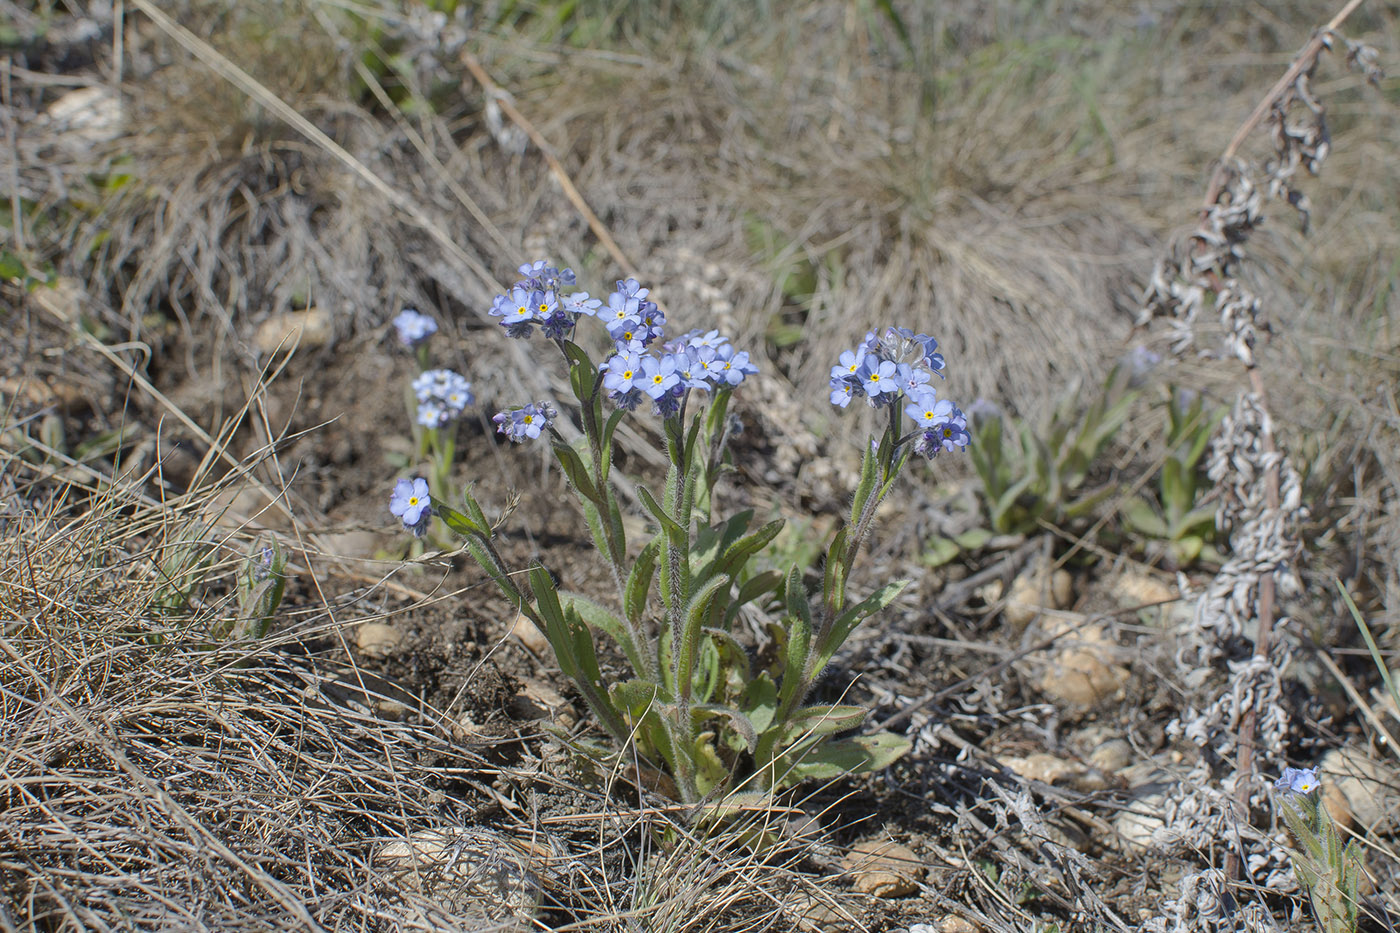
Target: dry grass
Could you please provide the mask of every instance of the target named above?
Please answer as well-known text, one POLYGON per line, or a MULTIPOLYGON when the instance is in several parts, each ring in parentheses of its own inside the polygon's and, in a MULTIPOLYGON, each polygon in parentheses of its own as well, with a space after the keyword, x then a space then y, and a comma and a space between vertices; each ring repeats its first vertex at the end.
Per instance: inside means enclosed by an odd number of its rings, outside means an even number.
POLYGON ((258 645, 214 645, 206 637, 210 625, 233 610, 217 598, 236 559, 237 532, 214 532, 199 516, 210 497, 170 504, 150 502, 129 482, 99 490, 64 485, 6 450, 0 472, 12 486, 0 583, 4 655, 0 813, 0 860, 6 880, 7 928, 136 929, 173 924, 186 929, 264 929, 298 925, 364 925, 389 912, 403 918, 405 928, 426 927, 431 904, 399 891, 384 892, 369 862, 376 845, 436 818, 442 798, 460 808, 464 781, 487 772, 480 757, 442 740, 436 719, 421 712, 398 724, 373 715, 373 700, 355 696, 354 675, 258 645), (192 605, 171 596, 191 584, 192 605), (197 569, 206 552, 212 559, 207 577, 197 569))

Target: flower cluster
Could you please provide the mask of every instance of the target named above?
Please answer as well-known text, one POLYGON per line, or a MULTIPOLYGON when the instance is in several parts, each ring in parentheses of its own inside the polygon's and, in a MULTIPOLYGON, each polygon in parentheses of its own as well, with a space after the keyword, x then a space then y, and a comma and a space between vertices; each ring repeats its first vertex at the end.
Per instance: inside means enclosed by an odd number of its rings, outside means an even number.
MULTIPOLYGON (((654 413, 667 418, 680 412, 690 389, 709 390, 735 386, 758 371, 745 351, 737 351, 716 331, 692 331, 655 349, 664 332, 665 315, 636 278, 620 279, 605 303, 582 292, 563 294, 561 288, 575 284, 575 273, 569 269, 560 270, 543 260, 518 267, 523 278, 507 293, 496 297, 489 314, 500 317, 509 337, 529 337, 537 325, 549 339, 560 340, 569 336, 581 316, 596 317, 606 328, 614 344, 614 354, 599 366, 609 398, 620 408, 633 411, 644 399, 652 400, 654 413)), ((544 402, 499 412, 492 420, 513 441, 533 439, 546 429, 556 413, 544 402)))
MULTIPOLYGON (((598 368, 605 373, 604 386, 617 407, 632 411, 645 398, 652 400, 654 413, 667 418, 679 412, 690 389, 707 390, 736 387, 748 376, 759 372, 746 351, 737 351, 716 331, 694 330, 675 340, 662 344, 660 354, 648 349, 660 333, 659 324, 649 323, 646 318, 623 316, 613 328, 616 353, 598 368)), ((634 279, 625 284, 635 285, 634 279)))
POLYGON ((412 308, 406 308, 393 319, 393 324, 397 330, 399 340, 406 347, 411 348, 415 347, 437 332, 438 328, 434 320, 412 308))
POLYGON ((536 403, 530 403, 522 407, 499 412, 491 419, 498 425, 498 432, 507 436, 510 441, 518 443, 537 438, 552 425, 557 412, 547 401, 543 400, 536 403))
POLYGON ((428 482, 419 476, 411 480, 407 479, 398 479, 391 497, 390 512, 401 519, 405 528, 420 538, 424 534, 432 514, 432 503, 428 482))
POLYGON ((970 441, 965 414, 949 401, 939 399, 931 380, 933 375, 943 376, 945 361, 934 338, 903 328, 890 327, 880 335, 870 331, 859 345, 843 352, 830 374, 830 402, 845 409, 853 398, 864 398, 873 409, 894 406, 904 399, 903 413, 915 423, 914 452, 932 460, 939 452, 966 448, 970 441))
POLYGON ((417 422, 427 428, 441 428, 455 420, 466 406, 474 403, 475 397, 471 390, 471 383, 454 371, 443 369, 426 370, 413 380, 412 387, 418 402, 417 422))
POLYGON ((528 339, 536 325, 550 339, 561 340, 571 333, 579 317, 595 315, 602 304, 601 300, 591 298, 585 291, 563 295, 561 289, 575 285, 575 275, 571 269, 560 270, 542 260, 520 266, 518 272, 524 277, 505 294, 496 297, 489 312, 491 316, 501 317, 508 336, 528 339))

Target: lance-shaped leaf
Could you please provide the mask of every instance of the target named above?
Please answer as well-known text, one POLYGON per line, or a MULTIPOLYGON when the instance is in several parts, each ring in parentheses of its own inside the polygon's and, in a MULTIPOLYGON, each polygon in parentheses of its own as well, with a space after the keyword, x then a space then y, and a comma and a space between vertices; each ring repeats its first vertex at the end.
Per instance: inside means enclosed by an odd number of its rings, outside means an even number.
MULTIPOLYGON (((730 584, 727 578, 718 577, 712 579, 694 592, 683 610, 682 644, 677 647, 678 655, 676 661, 676 690, 679 695, 690 696, 697 657, 700 647, 698 642, 707 608, 718 592, 730 584)), ((711 679, 709 686, 714 687, 711 679)))
POLYGON ((645 612, 661 544, 661 538, 659 535, 642 548, 629 572, 625 587, 624 611, 629 622, 634 626, 639 624, 645 612))
POLYGON ((621 648, 637 674, 644 674, 647 670, 642 657, 627 625, 610 610, 602 605, 577 594, 562 594, 564 607, 574 609, 585 624, 591 629, 607 633, 621 648))
POLYGON ((544 624, 545 634, 554 650, 562 672, 572 680, 604 728, 617 739, 624 741, 629 732, 605 691, 590 630, 574 607, 564 608, 550 574, 541 566, 537 565, 530 570, 530 584, 535 597, 536 611, 544 624))
POLYGON ((846 575, 848 568, 844 555, 848 533, 848 526, 842 526, 834 536, 827 550, 824 562, 823 603, 829 613, 838 609, 844 604, 846 575))
POLYGON ((743 510, 724 522, 716 525, 701 525, 691 549, 692 560, 703 569, 697 575, 697 579, 707 576, 714 570, 710 566, 719 556, 724 554, 733 543, 743 535, 754 514, 752 510, 743 510))
POLYGON ((540 620, 511 576, 504 567, 499 564, 491 550, 484 543, 486 537, 470 536, 464 539, 463 546, 477 563, 497 585, 513 605, 525 613, 538 624, 540 620))
POLYGON ((563 351, 570 364, 569 376, 571 387, 576 397, 585 404, 591 400, 598 372, 590 357, 581 347, 571 341, 563 341, 563 351))
POLYGON ((679 522, 658 503, 646 487, 639 485, 636 490, 643 505, 657 520, 673 543, 685 540, 685 531, 679 522))
POLYGON ((866 618, 888 606, 908 584, 909 580, 898 580, 885 585, 864 600, 848 609, 837 617, 826 632, 821 633, 819 643, 815 646, 816 658, 808 676, 815 679, 856 626, 866 618))
POLYGON ((800 708, 791 715, 784 727, 784 742, 790 742, 809 736, 823 736, 858 728, 864 721, 868 713, 867 708, 848 705, 820 705, 800 708))
POLYGON ((768 570, 756 575, 745 582, 727 608, 724 616, 723 623, 726 629, 732 628, 733 621, 743 606, 778 589, 785 579, 785 575, 778 570, 768 570))
POLYGON ((777 782, 781 785, 789 785, 804 779, 830 780, 847 775, 866 773, 881 770, 903 757, 913 746, 907 738, 886 731, 872 735, 840 740, 819 741, 809 747, 783 754, 775 764, 777 782))
POLYGON ((777 688, 767 671, 761 673, 751 681, 740 699, 740 703, 755 730, 760 733, 766 732, 770 727, 777 711, 778 701, 777 688))
POLYGON ((789 614, 788 648, 782 677, 779 697, 782 708, 791 708, 799 698, 799 691, 805 691, 809 681, 808 674, 813 643, 813 627, 810 608, 803 609, 806 605, 805 595, 802 591, 801 575, 794 565, 789 575, 787 583, 789 614))
POLYGON ((605 421, 602 428, 599 441, 600 459, 600 471, 601 479, 606 482, 612 463, 612 451, 613 439, 617 428, 627 411, 623 409, 616 409, 605 421))
POLYGON ((671 743, 670 734, 664 723, 666 714, 671 708, 658 685, 644 680, 635 679, 612 684, 609 688, 609 697, 618 710, 623 714, 640 739, 639 744, 647 751, 660 754, 669 767, 674 768, 674 750, 671 743))
POLYGON ((728 547, 717 560, 711 572, 732 577, 738 577, 742 569, 753 555, 764 549, 781 531, 785 524, 785 520, 777 519, 764 525, 752 533, 741 538, 728 547))
POLYGON ((748 684, 752 677, 751 666, 746 648, 727 630, 711 627, 705 627, 702 633, 714 641, 719 657, 720 669, 728 673, 731 689, 738 689, 740 685, 748 684))
POLYGON ((465 538, 478 537, 489 537, 490 533, 489 526, 483 521, 479 522, 471 517, 443 504, 435 503, 435 511, 439 518, 455 533, 465 538))
POLYGON ((568 480, 587 500, 599 505, 603 505, 602 497, 595 488, 584 461, 577 451, 571 445, 555 440, 551 445, 556 457, 568 480))

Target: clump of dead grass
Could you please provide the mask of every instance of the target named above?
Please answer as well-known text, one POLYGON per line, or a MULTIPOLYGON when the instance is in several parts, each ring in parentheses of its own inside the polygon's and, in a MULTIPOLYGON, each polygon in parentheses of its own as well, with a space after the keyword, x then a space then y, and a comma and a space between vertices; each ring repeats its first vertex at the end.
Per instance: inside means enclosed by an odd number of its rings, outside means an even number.
POLYGON ((442 809, 469 812, 467 781, 489 770, 479 756, 444 739, 436 718, 420 711, 398 722, 377 716, 374 696, 294 651, 272 652, 257 644, 212 644, 206 635, 213 621, 231 610, 218 599, 218 578, 232 570, 235 533, 203 534, 198 545, 213 554, 206 586, 191 587, 191 601, 173 601, 170 552, 188 551, 208 495, 174 505, 150 501, 128 486, 87 489, 63 484, 7 452, 0 465, 8 484, 5 545, 0 552, 0 653, 0 860, 7 924, 30 928, 155 928, 261 929, 375 924, 396 916, 401 929, 428 928, 436 904, 403 888, 386 886, 371 859, 377 844, 439 819, 442 809))

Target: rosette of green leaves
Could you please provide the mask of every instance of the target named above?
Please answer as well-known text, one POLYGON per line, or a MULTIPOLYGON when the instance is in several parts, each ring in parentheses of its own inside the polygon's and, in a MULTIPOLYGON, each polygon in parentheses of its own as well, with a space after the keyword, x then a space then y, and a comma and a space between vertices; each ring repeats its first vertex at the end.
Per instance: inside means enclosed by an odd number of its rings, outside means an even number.
POLYGON ((662 422, 668 469, 659 494, 642 484, 636 493, 656 526, 649 539, 629 548, 617 497, 609 480, 616 428, 625 412, 604 413, 602 375, 584 350, 569 341, 562 341, 584 433, 575 444, 553 437, 553 453, 580 501, 597 550, 610 565, 617 595, 608 604, 561 590, 543 566, 530 569, 527 586, 517 584, 494 547, 492 530, 479 503, 467 491, 462 512, 435 502, 439 517, 464 538, 466 549, 511 600, 547 637, 561 666, 621 753, 629 747, 673 776, 680 798, 689 804, 750 781, 766 792, 801 780, 885 767, 908 749, 907 741, 895 736, 837 737, 861 726, 866 711, 850 705, 802 705, 812 685, 855 626, 894 599, 904 583, 892 584, 848 607, 845 582, 875 510, 908 454, 897 456, 895 437, 867 455, 849 529, 842 529, 827 550, 821 603, 813 607, 803 583, 803 568, 766 569, 761 558, 784 526, 781 519, 756 526, 750 510, 716 521, 710 511, 715 483, 730 468, 727 447, 729 386, 716 387, 702 412, 680 411, 662 422), (752 604, 779 618, 767 627, 774 647, 761 666, 733 633, 741 611, 752 604), (632 671, 623 679, 604 677, 597 646, 603 638, 615 645, 632 671))
POLYGON ((1039 430, 1029 422, 1017 420, 1010 425, 1010 443, 1006 442, 1003 418, 999 415, 975 415, 969 452, 981 483, 991 529, 1000 534, 1029 534, 1039 530, 1043 522, 1065 527, 1085 518, 1115 490, 1110 486, 1092 490, 1084 490, 1091 468, 1125 422, 1140 391, 1125 387, 1116 366, 1088 408, 1080 408, 1078 391, 1067 392, 1039 430))
POLYGON ((1205 480, 1200 463, 1213 433, 1225 414, 1223 406, 1207 412, 1203 398, 1198 394, 1172 389, 1167 404, 1169 420, 1166 455, 1157 478, 1157 502, 1139 495, 1124 507, 1123 515, 1126 525, 1137 533, 1167 542, 1173 561, 1185 566, 1204 554, 1210 559, 1220 559, 1211 544, 1216 532, 1214 506, 1197 504, 1213 485, 1205 480))

